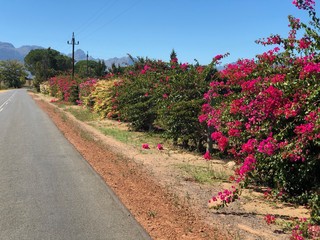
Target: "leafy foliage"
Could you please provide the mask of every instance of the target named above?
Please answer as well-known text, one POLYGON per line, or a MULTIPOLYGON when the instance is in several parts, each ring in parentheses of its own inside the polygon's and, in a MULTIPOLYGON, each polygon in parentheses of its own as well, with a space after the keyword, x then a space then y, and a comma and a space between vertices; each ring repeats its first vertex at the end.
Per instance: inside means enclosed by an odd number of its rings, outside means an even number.
POLYGON ((103 77, 106 73, 106 66, 104 61, 99 60, 94 70, 95 70, 95 76, 98 77, 103 77))
MULTIPOLYGON (((8 61, 1 61, 0 64, 0 83, 3 82, 5 87, 8 88, 20 88, 25 83, 25 79, 27 75, 27 73, 24 67, 20 62, 12 60, 8 61)), ((0 90, 1 88, 1 83, 0 85, 0 90)))
POLYGON ((28 54, 24 59, 26 68, 35 76, 34 85, 39 92, 41 83, 48 80, 49 78, 59 74, 64 73, 70 70, 72 66, 72 60, 68 57, 53 49, 50 48, 46 49, 39 49, 31 50, 28 54))
POLYGON ((183 64, 179 63, 174 52, 174 56, 169 63, 154 60, 139 58, 132 67, 127 67, 125 72, 122 76, 123 80, 115 85, 113 96, 114 107, 118 110, 118 117, 122 120, 130 123, 132 129, 140 131, 161 130, 167 138, 172 139, 177 145, 178 143, 187 148, 192 147, 201 150, 204 148, 205 140, 204 134, 205 130, 204 126, 199 123, 197 118, 201 110, 201 103, 203 103, 203 94, 207 90, 208 84, 206 78, 209 71, 203 71, 207 68, 203 66, 195 66, 185 63, 183 64))
POLYGON ((114 84, 114 80, 105 80, 97 81, 93 79, 89 80, 88 80, 80 85, 81 100, 83 105, 88 107, 92 109, 95 112, 102 118, 104 118, 108 116, 111 116, 116 113, 113 111, 111 99, 112 90, 111 90, 114 84))
POLYGON ((78 61, 75 65, 75 73, 81 78, 92 78, 97 77, 96 74, 96 70, 98 66, 98 62, 91 60, 85 61, 87 60, 80 60, 82 61, 78 61))

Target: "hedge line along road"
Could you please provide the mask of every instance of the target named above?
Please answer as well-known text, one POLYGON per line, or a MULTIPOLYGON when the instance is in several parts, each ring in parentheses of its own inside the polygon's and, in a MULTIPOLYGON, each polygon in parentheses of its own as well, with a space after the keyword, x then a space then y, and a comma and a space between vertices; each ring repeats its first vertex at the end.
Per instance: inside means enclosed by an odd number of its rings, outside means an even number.
POLYGON ((68 240, 74 239, 78 240, 85 239, 123 239, 127 240, 150 239, 150 237, 134 219, 101 178, 96 174, 85 160, 65 138, 51 121, 49 117, 39 109, 25 89, 13 90, 0 93, 0 240, 10 239, 17 240, 41 239, 68 240))

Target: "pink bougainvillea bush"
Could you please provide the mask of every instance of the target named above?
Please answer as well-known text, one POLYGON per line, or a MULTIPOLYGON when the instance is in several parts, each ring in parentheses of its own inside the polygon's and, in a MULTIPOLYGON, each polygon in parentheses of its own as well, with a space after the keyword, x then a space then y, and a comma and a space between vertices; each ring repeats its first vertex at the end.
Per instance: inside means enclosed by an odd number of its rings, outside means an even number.
POLYGON ((73 79, 69 76, 59 75, 54 77, 53 77, 48 80, 49 84, 49 94, 54 97, 56 97, 66 102, 70 102, 76 105, 79 99, 79 82, 82 80, 77 79, 73 79))
MULTIPOLYGON (((256 184, 270 187, 279 198, 293 202, 305 204, 309 204, 313 223, 320 224, 320 124, 320 49, 319 20, 316 16, 314 9, 314 1, 292 1, 297 7, 308 11, 312 21, 308 25, 289 15, 289 36, 284 38, 279 35, 273 35, 265 39, 258 39, 258 43, 274 47, 253 59, 242 59, 234 64, 230 64, 218 73, 218 80, 210 82, 210 89, 205 95, 206 103, 202 106, 203 114, 198 118, 213 129, 211 136, 220 151, 236 159, 238 167, 233 178, 237 186, 243 186, 251 182, 256 184), (299 38, 297 32, 302 32, 299 38)), ((237 198, 235 190, 230 190, 227 195, 221 194, 212 198, 210 202, 220 201, 224 205, 237 198)), ((212 62, 216 62, 221 57, 217 56, 212 62)))

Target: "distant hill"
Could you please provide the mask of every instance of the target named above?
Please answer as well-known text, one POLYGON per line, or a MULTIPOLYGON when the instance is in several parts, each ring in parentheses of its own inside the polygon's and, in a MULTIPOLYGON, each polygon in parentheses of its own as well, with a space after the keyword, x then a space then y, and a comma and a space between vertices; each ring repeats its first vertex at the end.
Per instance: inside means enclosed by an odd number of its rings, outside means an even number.
MULTIPOLYGON (((75 61, 79 61, 88 59, 87 58, 87 55, 83 50, 79 49, 77 50, 76 50, 74 54, 75 54, 75 61)), ((94 57, 89 56, 89 60, 97 60, 93 58, 94 57)), ((68 54, 69 57, 73 57, 72 56, 71 52, 70 54, 68 54)))
POLYGON ((105 63, 107 67, 112 67, 110 66, 114 63, 116 66, 121 65, 119 66, 124 66, 133 65, 134 63, 131 58, 127 57, 123 57, 119 58, 115 57, 116 58, 112 58, 105 61, 105 63))
POLYGON ((0 60, 17 60, 23 62, 24 60, 24 58, 31 50, 36 49, 42 49, 44 48, 40 46, 28 45, 22 46, 18 48, 16 48, 13 44, 5 42, 0 42, 0 60))
MULTIPOLYGON (((99 61, 97 60, 102 60, 105 62, 106 66, 110 68, 111 67, 113 63, 117 66, 119 65, 122 66, 133 65, 133 61, 128 57, 124 57, 118 58, 116 57, 105 60, 103 59, 96 59, 91 56, 89 56, 88 59, 90 60, 99 61)), ((75 60, 78 61, 85 60, 87 59, 87 55, 83 50, 79 49, 77 49, 74 54, 75 56, 75 60)), ((68 54, 69 57, 73 56, 70 54, 68 54)))

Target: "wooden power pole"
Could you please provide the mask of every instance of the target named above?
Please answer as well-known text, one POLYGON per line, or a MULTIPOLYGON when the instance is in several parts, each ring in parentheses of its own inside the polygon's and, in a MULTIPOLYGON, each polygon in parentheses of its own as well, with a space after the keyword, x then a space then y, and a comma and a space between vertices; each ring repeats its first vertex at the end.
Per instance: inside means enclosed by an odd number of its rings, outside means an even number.
POLYGON ((74 67, 75 63, 74 54, 74 47, 75 45, 79 45, 79 41, 76 42, 75 39, 74 33, 73 31, 72 38, 71 42, 67 41, 67 45, 68 44, 72 45, 72 79, 74 79, 74 67))
POLYGON ((87 50, 86 61, 86 74, 88 79, 89 75, 89 60, 88 62, 89 58, 89 55, 87 50))

